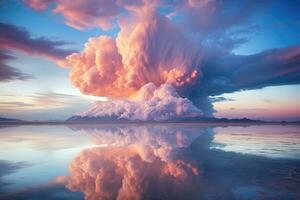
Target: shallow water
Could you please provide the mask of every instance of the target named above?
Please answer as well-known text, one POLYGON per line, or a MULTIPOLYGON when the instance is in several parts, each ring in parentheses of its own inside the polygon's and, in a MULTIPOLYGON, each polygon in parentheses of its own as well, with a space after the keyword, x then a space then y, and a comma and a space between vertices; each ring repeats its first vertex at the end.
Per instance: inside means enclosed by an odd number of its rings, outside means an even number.
POLYGON ((128 125, 121 125, 28 126, 6 127, 0 128, 0 199, 111 199, 300 199, 300 126, 283 126, 275 125, 212 127, 200 125, 167 124, 163 125, 144 124, 128 125))

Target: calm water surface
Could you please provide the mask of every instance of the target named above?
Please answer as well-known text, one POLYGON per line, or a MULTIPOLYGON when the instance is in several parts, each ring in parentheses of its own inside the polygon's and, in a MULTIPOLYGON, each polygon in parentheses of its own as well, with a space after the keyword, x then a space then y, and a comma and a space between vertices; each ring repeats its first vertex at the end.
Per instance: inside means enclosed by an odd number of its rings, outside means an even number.
POLYGON ((35 199, 85 199, 89 200, 104 199, 229 199, 300 199, 300 126, 263 125, 243 127, 239 126, 221 127, 211 127, 200 125, 174 125, 170 124, 162 125, 84 125, 62 126, 28 126, 6 127, 0 128, 0 199, 35 199))

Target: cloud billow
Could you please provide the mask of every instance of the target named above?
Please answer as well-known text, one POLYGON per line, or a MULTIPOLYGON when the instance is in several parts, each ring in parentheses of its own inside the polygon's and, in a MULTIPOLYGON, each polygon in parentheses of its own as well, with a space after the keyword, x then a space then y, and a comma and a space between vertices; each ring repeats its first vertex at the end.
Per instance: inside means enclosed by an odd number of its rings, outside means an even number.
POLYGON ((152 82, 143 86, 139 91, 137 95, 138 96, 131 100, 118 100, 102 102, 95 102, 87 111, 80 114, 76 116, 80 119, 85 117, 92 119, 96 117, 116 120, 119 119, 141 121, 162 121, 181 118, 189 118, 203 116, 202 111, 192 104, 193 103, 186 98, 181 98, 174 89, 171 85, 164 84, 157 88, 152 82))
MULTIPOLYGON (((300 79, 299 59, 300 55, 300 46, 269 50, 252 55, 236 55, 231 50, 248 40, 240 34, 249 31, 249 22, 256 13, 262 12, 262 7, 270 5, 270 1, 248 1, 240 3, 229 1, 177 1, 179 2, 138 0, 130 1, 112 1, 105 3, 96 0, 90 4, 85 1, 77 1, 74 5, 69 1, 60 1, 54 0, 50 2, 53 7, 53 12, 64 16, 67 24, 79 29, 96 26, 106 29, 115 26, 119 26, 120 30, 116 38, 105 36, 90 38, 82 52, 72 54, 66 57, 64 64, 69 66, 71 71, 70 78, 74 85, 79 88, 81 92, 91 95, 108 97, 110 102, 98 102, 96 107, 103 111, 102 115, 98 111, 96 116, 106 116, 107 112, 103 110, 118 110, 113 114, 121 116, 126 112, 134 112, 125 116, 136 118, 135 111, 141 109, 145 110, 145 115, 158 114, 154 118, 159 119, 161 107, 157 106, 156 110, 144 109, 150 101, 136 101, 136 97, 145 85, 153 84, 157 89, 166 84, 179 95, 179 99, 188 99, 188 107, 195 106, 200 110, 201 116, 210 117, 215 112, 209 97, 242 90, 261 88, 275 85, 298 84, 300 79), (162 12, 166 7, 170 11, 166 13, 162 12)), ((182 103, 172 107, 166 106, 173 113, 182 108, 182 103)), ((92 115, 95 103, 85 115, 92 115)), ((185 107, 186 110, 195 110, 185 107)), ((159 105, 160 101, 154 104, 159 105)))

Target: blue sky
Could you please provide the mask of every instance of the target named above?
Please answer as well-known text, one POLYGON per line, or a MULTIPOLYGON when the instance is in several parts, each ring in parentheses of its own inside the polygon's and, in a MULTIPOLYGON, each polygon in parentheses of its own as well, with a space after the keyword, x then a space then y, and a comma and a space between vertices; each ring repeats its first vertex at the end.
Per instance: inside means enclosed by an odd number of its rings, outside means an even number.
MULTIPOLYGON (((34 120, 65 119, 75 113, 85 110, 88 105, 95 100, 105 100, 105 98, 97 97, 81 94, 77 88, 73 86, 68 77, 70 69, 60 67, 54 62, 42 56, 28 54, 15 50, 4 49, 16 58, 8 60, 7 64, 32 77, 27 80, 13 80, 1 82, 0 97, 1 95, 0 116, 34 120), (21 102, 29 105, 20 105, 21 102)), ((280 1, 273 2, 261 12, 254 13, 252 17, 235 30, 240 30, 242 26, 244 32, 237 37, 245 37, 248 41, 240 44, 232 50, 233 53, 243 55, 251 55, 270 49, 296 46, 300 44, 300 26, 299 1, 280 1), (249 31, 245 31, 244 27, 248 27, 249 31)), ((117 24, 112 29, 104 30, 100 27, 95 26, 86 28, 80 30, 65 24, 66 20, 64 16, 52 12, 53 7, 52 3, 46 10, 41 11, 37 11, 21 1, 1 1, 0 14, 0 21, 4 23, 13 25, 17 27, 22 27, 34 37, 44 37, 53 40, 67 41, 68 43, 61 48, 72 49, 78 51, 82 51, 89 38, 104 35, 116 37, 120 29, 117 24)), ((223 101, 214 103, 217 117, 246 117, 270 120, 300 120, 300 103, 299 98, 300 84, 273 86, 250 90, 237 91, 233 93, 228 93, 217 95, 229 99, 233 99, 233 101, 223 101), (285 115, 279 115, 286 111, 285 115)), ((173 10, 163 7, 159 9, 161 13, 171 13, 173 10)))

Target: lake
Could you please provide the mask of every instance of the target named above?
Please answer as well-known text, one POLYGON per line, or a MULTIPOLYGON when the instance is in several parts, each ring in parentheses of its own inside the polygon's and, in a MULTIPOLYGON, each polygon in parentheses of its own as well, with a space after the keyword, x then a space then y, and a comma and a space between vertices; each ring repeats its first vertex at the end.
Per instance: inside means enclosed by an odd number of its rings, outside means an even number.
POLYGON ((292 125, 214 126, 209 126, 193 124, 113 124, 109 125, 52 125, 0 127, 0 199, 26 199, 85 199, 89 200, 104 199, 221 199, 300 199, 300 126, 292 125))

